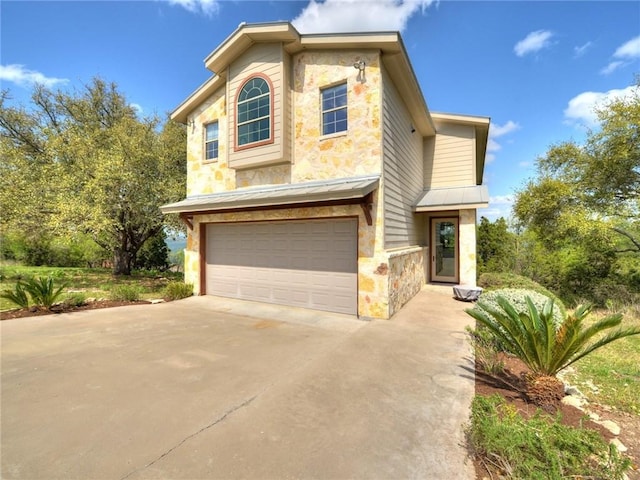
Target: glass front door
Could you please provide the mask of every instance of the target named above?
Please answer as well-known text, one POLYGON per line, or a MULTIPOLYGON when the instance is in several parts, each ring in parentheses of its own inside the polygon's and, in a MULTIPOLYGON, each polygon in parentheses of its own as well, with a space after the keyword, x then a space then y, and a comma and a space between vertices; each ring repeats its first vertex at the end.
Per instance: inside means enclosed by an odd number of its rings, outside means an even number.
POLYGON ((433 218, 431 221, 431 281, 457 283, 458 281, 458 218, 433 218))

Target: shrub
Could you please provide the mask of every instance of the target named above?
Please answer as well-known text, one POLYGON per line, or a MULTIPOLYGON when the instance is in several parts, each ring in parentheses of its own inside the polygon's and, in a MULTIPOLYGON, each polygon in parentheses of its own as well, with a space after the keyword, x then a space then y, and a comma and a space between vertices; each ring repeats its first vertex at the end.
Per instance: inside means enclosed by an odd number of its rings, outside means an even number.
POLYGON ((23 282, 23 287, 29 294, 34 304, 40 307, 50 309, 62 294, 65 285, 63 284, 56 288, 54 280, 51 276, 45 277, 47 278, 39 277, 32 278, 23 282))
POLYGON ((527 277, 510 273, 503 273, 489 272, 481 274, 478 280, 478 286, 482 287, 485 290, 492 290, 509 288, 516 289, 524 289, 531 290, 553 299, 557 302, 561 301, 556 295, 537 282, 527 277))
POLYGON ((188 283, 176 282, 175 281, 167 284, 164 290, 163 295, 166 299, 171 300, 176 300, 192 296, 193 294, 193 284, 188 283))
POLYGON ((0 298, 6 299, 12 302, 21 308, 29 308, 29 299, 22 283, 23 282, 18 281, 15 285, 13 289, 6 289, 0 294, 0 298))
POLYGON ((501 349, 496 339, 486 327, 480 325, 475 329, 468 326, 465 329, 469 336, 469 340, 474 352, 475 360, 484 371, 490 375, 494 375, 504 371, 505 365, 499 354, 501 349))
POLYGON ((484 304, 493 308, 500 308, 497 299, 501 296, 505 298, 513 307, 519 313, 528 313, 529 309, 525 298, 529 297, 538 311, 542 310, 544 306, 550 298, 554 300, 553 316, 555 324, 558 325, 563 321, 567 313, 564 304, 553 295, 549 296, 537 292, 533 290, 512 288, 504 288, 481 293, 480 300, 473 308, 475 310, 486 310, 483 306, 484 304))
POLYGON ((69 295, 64 299, 63 304, 68 307, 76 307, 81 306, 86 304, 86 296, 81 293, 74 293, 69 295))
POLYGON ((559 417, 551 420, 538 411, 531 419, 525 420, 519 415, 514 407, 509 405, 498 394, 491 397, 476 396, 473 400, 471 408, 471 422, 466 429, 467 437, 471 447, 480 457, 489 459, 511 478, 517 478, 537 480, 557 480, 569 478, 596 478, 614 480, 621 480, 632 464, 629 459, 620 455, 613 446, 609 446, 595 430, 569 427, 562 424, 559 417))
POLYGON ((110 298, 115 301, 139 301, 142 291, 141 287, 134 285, 118 285, 111 288, 110 294, 110 298))

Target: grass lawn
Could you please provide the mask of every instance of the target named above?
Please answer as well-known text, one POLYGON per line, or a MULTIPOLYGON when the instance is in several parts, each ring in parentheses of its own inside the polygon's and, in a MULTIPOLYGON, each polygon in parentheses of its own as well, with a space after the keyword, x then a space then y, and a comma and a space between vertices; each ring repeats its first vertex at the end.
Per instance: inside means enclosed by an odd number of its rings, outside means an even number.
MULTIPOLYGON (((635 335, 614 342, 593 352, 573 365, 575 372, 568 377, 571 383, 575 384, 590 401, 610 406, 631 414, 640 415, 640 335, 635 335)), ((624 312, 622 327, 640 327, 640 309, 636 308, 627 308, 624 312)))
MULTIPOLYGON (((111 290, 120 286, 131 286, 140 290, 140 299, 147 299, 158 298, 166 285, 171 281, 183 281, 183 273, 148 271, 136 271, 130 276, 114 276, 110 269, 96 268, 92 269, 86 268, 38 267, 11 265, 0 265, 0 291, 7 289, 13 289, 15 284, 18 280, 30 277, 52 277, 56 285, 66 284, 64 291, 67 295, 80 293, 87 298, 109 298, 111 290)), ((0 298, 0 311, 16 308, 16 306, 8 300, 0 298)))

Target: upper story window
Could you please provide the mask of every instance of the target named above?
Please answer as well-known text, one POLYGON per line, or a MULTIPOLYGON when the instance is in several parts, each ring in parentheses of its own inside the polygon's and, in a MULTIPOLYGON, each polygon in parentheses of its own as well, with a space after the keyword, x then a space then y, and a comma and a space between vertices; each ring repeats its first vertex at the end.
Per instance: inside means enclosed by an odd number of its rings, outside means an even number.
POLYGON ((347 83, 338 85, 321 90, 322 122, 322 134, 327 135, 347 130, 347 83))
POLYGON ((237 145, 242 146, 258 142, 262 142, 271 139, 271 91, 268 81, 261 77, 253 77, 246 82, 241 88, 238 96, 237 105, 237 145))
POLYGON ((219 126, 217 121, 210 123, 205 126, 205 160, 214 160, 218 158, 219 136, 219 126))

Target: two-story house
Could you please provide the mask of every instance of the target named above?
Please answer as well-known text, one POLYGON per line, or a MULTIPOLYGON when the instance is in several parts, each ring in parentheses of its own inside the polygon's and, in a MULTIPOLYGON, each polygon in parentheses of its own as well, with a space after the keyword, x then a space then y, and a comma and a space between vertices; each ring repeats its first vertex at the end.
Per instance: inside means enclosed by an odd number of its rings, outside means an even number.
POLYGON ((195 294, 209 294, 351 314, 366 318, 389 318, 428 282, 476 284, 476 208, 488 206, 488 191, 482 184, 489 123, 486 117, 429 112, 399 33, 300 34, 289 22, 242 25, 204 60, 213 75, 174 111, 171 118, 188 126, 187 198, 161 208, 164 213, 178 213, 187 225, 187 245, 185 253, 185 280, 194 284, 195 294))

